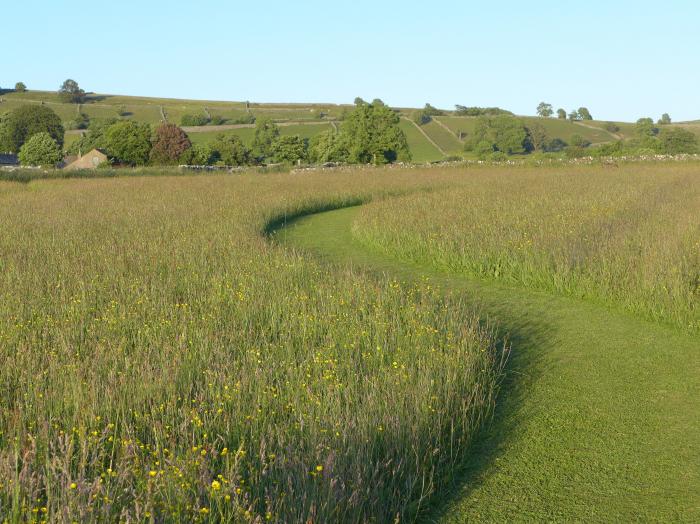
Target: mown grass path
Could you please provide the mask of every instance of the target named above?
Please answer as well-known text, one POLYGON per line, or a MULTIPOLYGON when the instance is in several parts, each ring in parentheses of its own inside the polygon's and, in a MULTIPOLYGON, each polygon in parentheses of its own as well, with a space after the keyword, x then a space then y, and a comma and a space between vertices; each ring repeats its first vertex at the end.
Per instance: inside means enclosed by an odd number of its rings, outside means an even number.
POLYGON ((511 360, 494 421, 486 428, 466 463, 463 475, 450 488, 438 496, 434 512, 425 516, 427 522, 508 521, 567 521, 608 522, 619 521, 700 522, 700 341, 666 327, 650 323, 595 304, 471 279, 461 275, 442 273, 424 265, 398 260, 368 248, 352 237, 351 229, 356 208, 348 208, 300 218, 274 235, 292 248, 312 251, 332 263, 384 274, 405 281, 428 278, 447 293, 462 293, 483 318, 491 319, 512 344, 511 360))

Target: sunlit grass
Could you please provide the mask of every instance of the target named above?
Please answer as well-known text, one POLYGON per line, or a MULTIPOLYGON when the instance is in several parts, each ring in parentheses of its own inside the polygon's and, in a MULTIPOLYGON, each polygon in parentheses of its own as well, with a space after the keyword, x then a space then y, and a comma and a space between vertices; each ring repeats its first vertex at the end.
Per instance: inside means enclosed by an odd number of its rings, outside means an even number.
POLYGON ((315 522, 410 519, 424 506, 447 475, 463 461, 476 430, 492 410, 503 355, 489 334, 457 299, 446 298, 426 283, 409 285, 326 267, 269 242, 262 232, 277 218, 429 183, 410 173, 372 171, 345 174, 158 177, 0 182, 0 519, 66 521, 163 520, 190 521, 209 518, 234 521, 315 522))

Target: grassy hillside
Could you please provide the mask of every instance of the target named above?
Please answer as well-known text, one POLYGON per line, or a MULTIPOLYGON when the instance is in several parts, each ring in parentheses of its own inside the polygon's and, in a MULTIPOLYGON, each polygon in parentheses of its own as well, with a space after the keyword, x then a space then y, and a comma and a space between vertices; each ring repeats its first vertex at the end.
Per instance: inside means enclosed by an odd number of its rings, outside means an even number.
MULTIPOLYGON (((225 124, 235 123, 249 114, 257 118, 270 118, 279 123, 300 122, 336 122, 350 105, 318 104, 269 104, 238 102, 192 100, 97 94, 89 94, 85 103, 79 105, 62 102, 56 92, 38 91, 30 91, 23 93, 10 92, 0 96, 0 114, 24 104, 45 104, 57 113, 65 124, 75 119, 79 111, 91 118, 117 118, 123 111, 123 118, 155 124, 165 121, 180 124, 184 115, 200 115, 223 119, 225 124)), ((633 138, 634 132, 634 123, 615 122, 620 131, 612 133, 604 129, 607 123, 603 121, 572 122, 553 118, 545 119, 526 116, 520 118, 528 125, 538 123, 544 126, 550 138, 559 138, 568 143, 574 135, 579 135, 593 144, 600 144, 616 140, 633 138)), ((478 118, 447 115, 439 117, 420 127, 447 155, 462 154, 463 144, 457 137, 460 131, 469 139, 478 118)), ((402 122, 401 127, 407 135, 414 162, 436 161, 445 157, 409 122, 402 122)), ((328 128, 328 124, 321 126, 295 125, 281 132, 284 134, 297 134, 309 138, 328 128)), ((204 127, 188 130, 193 142, 202 143, 210 140, 222 130, 204 127)), ((250 140, 251 131, 245 128, 225 130, 237 134, 246 141, 250 140)), ((676 124, 692 131, 700 137, 700 124, 696 122, 676 124)), ((67 133, 65 141, 68 145, 78 138, 75 134, 67 133)), ((399 110, 402 115, 410 115, 414 110, 406 108, 399 110)))
MULTIPOLYGON (((535 117, 519 117, 528 125, 538 123, 544 126, 550 138, 560 138, 566 142, 570 142, 572 136, 579 135, 594 144, 602 143, 612 141, 618 138, 604 129, 605 122, 588 121, 584 123, 574 123, 567 120, 563 120, 552 118, 547 119, 535 117)), ((478 120, 478 117, 444 116, 435 118, 445 125, 456 134, 462 132, 467 134, 467 139, 473 132, 478 120)))
POLYGON ((404 131, 413 158, 413 162, 421 163, 441 160, 443 157, 442 153, 436 148, 425 138, 411 121, 401 119, 399 126, 404 131))
MULTIPOLYGON (((239 136, 248 146, 252 143, 254 132, 254 126, 234 129, 229 129, 221 131, 205 131, 189 132, 188 135, 193 144, 200 144, 209 142, 213 140, 220 134, 229 134, 239 136)), ((284 125, 279 127, 281 135, 297 135, 309 139, 331 128, 331 123, 316 123, 312 124, 284 125)))

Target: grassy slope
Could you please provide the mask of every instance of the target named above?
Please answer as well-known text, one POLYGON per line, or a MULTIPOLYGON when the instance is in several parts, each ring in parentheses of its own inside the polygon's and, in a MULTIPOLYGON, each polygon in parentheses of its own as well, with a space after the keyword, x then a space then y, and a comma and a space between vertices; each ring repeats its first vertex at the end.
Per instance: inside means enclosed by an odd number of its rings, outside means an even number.
POLYGON ((477 445, 475 457, 466 467, 460 488, 445 494, 444 505, 427 519, 449 522, 486 521, 634 521, 697 521, 700 517, 700 494, 694 487, 700 484, 700 419, 697 408, 700 397, 700 344, 698 340, 661 326, 575 300, 439 273, 429 267, 401 262, 365 248, 349 233, 355 210, 347 209, 304 218, 281 236, 294 245, 321 253, 329 260, 392 274, 407 280, 429 278, 448 292, 468 295, 475 307, 496 320, 513 344, 509 375, 494 422, 477 445))
POLYGON ((457 139, 455 135, 451 133, 435 122, 432 121, 422 126, 423 130, 447 153, 461 153, 463 149, 463 144, 457 139))
MULTIPOLYGON (((569 143, 572 136, 577 134, 593 143, 608 142, 616 138, 603 129, 604 122, 586 122, 586 124, 596 127, 601 126, 600 130, 593 129, 565 120, 553 119, 555 118, 546 119, 534 117, 520 117, 526 124, 539 123, 543 125, 551 137, 558 137, 569 143)), ((477 121, 477 117, 466 117, 445 116, 437 118, 454 132, 462 131, 471 134, 473 131, 477 121)))
MULTIPOLYGON (((240 136, 243 141, 249 145, 253 142, 254 128, 242 128, 224 131, 201 132, 193 133, 189 133, 190 140, 194 143, 205 143, 213 141, 218 134, 234 134, 240 136)), ((317 124, 280 126, 280 134, 284 136, 287 135, 299 135, 303 138, 311 138, 329 129, 332 124, 329 123, 324 125, 317 124)))
POLYGON ((412 122, 402 119, 399 126, 405 133, 410 150, 412 154, 412 160, 419 163, 435 161, 442 159, 443 155, 424 137, 412 122))

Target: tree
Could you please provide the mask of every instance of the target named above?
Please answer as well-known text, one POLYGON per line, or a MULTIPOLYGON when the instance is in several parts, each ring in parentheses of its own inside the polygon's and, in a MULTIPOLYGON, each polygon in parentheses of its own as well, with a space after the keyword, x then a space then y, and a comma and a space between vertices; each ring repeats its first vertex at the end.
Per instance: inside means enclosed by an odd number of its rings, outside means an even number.
POLYGON ((88 131, 79 139, 70 145, 68 152, 72 154, 80 154, 85 153, 93 149, 106 149, 105 133, 108 128, 118 121, 112 117, 111 119, 91 119, 88 127, 88 131))
POLYGON ((426 103, 423 109, 423 113, 431 117, 436 116, 442 116, 444 115, 444 111, 438 109, 428 103, 426 103))
POLYGON ((652 118, 647 117, 638 119, 635 125, 635 135, 640 138, 647 137, 654 137, 659 133, 659 129, 655 126, 652 118))
POLYGON ((240 166, 250 164, 250 152, 238 135, 227 134, 219 134, 212 145, 213 150, 215 151, 218 158, 223 164, 230 166, 240 166))
POLYGON ((487 150, 485 144, 489 145, 492 151, 501 152, 508 155, 524 153, 527 143, 527 131, 521 120, 508 115, 500 115, 495 117, 480 117, 477 123, 471 139, 465 146, 465 149, 470 149, 478 152, 487 150))
POLYGON ((430 114, 424 110, 417 110, 412 113, 412 118, 415 123, 419 125, 424 125, 432 121, 432 118, 430 114))
POLYGON ((289 163, 296 163, 300 161, 305 161, 308 157, 308 145, 307 141, 298 135, 281 136, 276 142, 274 146, 274 158, 276 162, 289 163))
POLYGON ((27 91, 27 89, 26 85, 22 82, 17 82, 14 89, 16 92, 23 93, 27 91))
POLYGON ((496 107, 489 107, 485 108, 479 107, 468 107, 461 105, 455 105, 455 110, 454 114, 460 116, 494 116, 504 114, 514 116, 512 112, 496 107))
POLYGON ((537 114, 541 117, 545 118, 549 118, 553 113, 553 109, 551 104, 543 102, 539 102, 541 103, 537 106, 537 114))
POLYGON ((85 94, 84 90, 81 89, 76 81, 71 79, 68 79, 63 82, 58 92, 61 99, 66 102, 73 103, 82 103, 84 100, 85 94))
POLYGON ((356 97, 354 100, 354 105, 358 106, 360 105, 364 105, 367 103, 360 97, 356 97))
POLYGON ((593 120, 593 118, 591 114, 587 108, 585 107, 579 107, 578 112, 580 119, 587 120, 593 120))
POLYGON ((339 149, 347 153, 347 161, 353 163, 369 163, 382 164, 397 161, 407 161, 411 158, 405 134, 399 127, 400 120, 398 114, 384 105, 360 104, 347 114, 341 128, 339 140, 339 149))
POLYGON ((567 114, 565 110, 563 108, 559 108, 557 111, 557 115, 558 119, 565 119, 567 118, 567 114))
POLYGON ((21 164, 25 166, 55 166, 62 158, 61 150, 58 144, 48 132, 41 132, 31 136, 22 146, 19 152, 19 159, 21 164))
POLYGON ((192 147, 191 141, 185 132, 181 128, 174 124, 160 124, 155 131, 155 138, 150 153, 150 159, 151 163, 164 165, 177 163, 179 159, 186 150, 192 147))
POLYGON ((659 125, 666 125, 671 124, 671 118, 669 114, 668 113, 664 113, 658 122, 659 125))
POLYGON ((214 164, 218 159, 218 152, 214 150, 212 144, 194 144, 191 148, 185 150, 179 159, 179 163, 185 165, 198 165, 196 166, 210 165, 214 164))
POLYGON ((22 105, 9 112, 4 119, 0 131, 0 150, 12 152, 18 152, 26 140, 37 133, 46 132, 55 140, 59 147, 63 146, 64 129, 58 115, 48 107, 40 105, 22 105))
POLYGON ((545 149, 549 139, 548 135, 545 128, 542 124, 535 122, 534 124, 527 126, 526 130, 527 134, 527 149, 535 151, 541 151, 545 149))
POLYGON ((309 143, 309 156, 311 161, 316 163, 339 162, 346 162, 348 154, 343 145, 340 134, 332 129, 319 134, 312 138, 309 143))
POLYGON ((698 153, 698 139, 696 135, 690 131, 679 127, 665 128, 660 131, 658 138, 663 152, 667 154, 698 153))
POLYGON ((273 155, 273 147, 280 134, 278 126, 271 120, 267 118, 262 118, 258 120, 257 119, 252 146, 252 154, 257 160, 261 161, 273 155))
POLYGON ((577 110, 572 110, 569 114, 568 116, 569 120, 574 121, 581 120, 581 117, 577 110))
POLYGON ((151 149, 151 130, 149 124, 143 124, 130 121, 119 121, 108 128, 105 133, 105 146, 109 155, 121 162, 131 165, 143 165, 147 163, 151 149))
POLYGON ((570 141, 570 145, 577 148, 584 148, 589 146, 590 142, 580 135, 576 134, 575 134, 571 136, 570 141))

